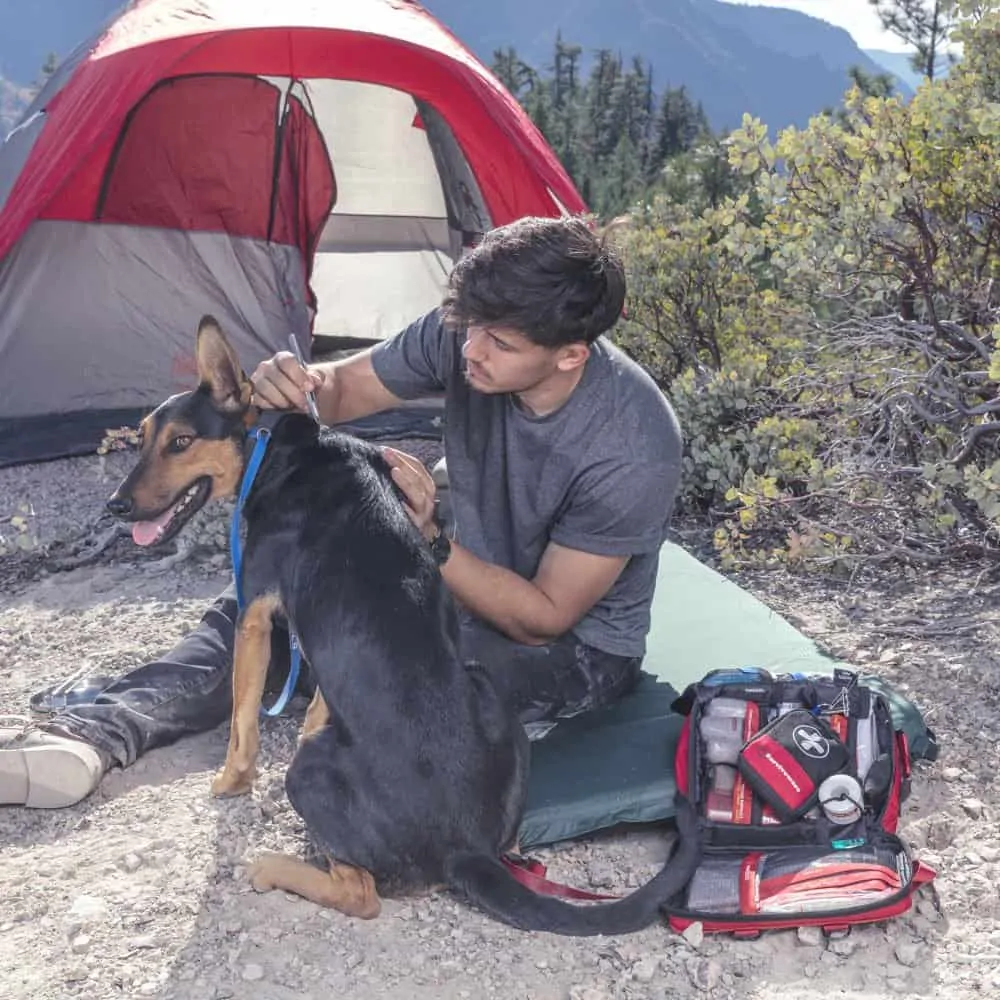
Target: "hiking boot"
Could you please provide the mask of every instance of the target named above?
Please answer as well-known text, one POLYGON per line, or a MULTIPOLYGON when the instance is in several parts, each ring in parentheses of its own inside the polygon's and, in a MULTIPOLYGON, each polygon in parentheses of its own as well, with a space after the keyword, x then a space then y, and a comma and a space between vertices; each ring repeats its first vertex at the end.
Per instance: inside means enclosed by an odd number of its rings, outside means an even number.
POLYGON ((0 805, 17 805, 32 808, 61 808, 75 804, 90 794, 100 782, 104 769, 97 750, 83 742, 39 729, 26 718, 0 716, 0 805))

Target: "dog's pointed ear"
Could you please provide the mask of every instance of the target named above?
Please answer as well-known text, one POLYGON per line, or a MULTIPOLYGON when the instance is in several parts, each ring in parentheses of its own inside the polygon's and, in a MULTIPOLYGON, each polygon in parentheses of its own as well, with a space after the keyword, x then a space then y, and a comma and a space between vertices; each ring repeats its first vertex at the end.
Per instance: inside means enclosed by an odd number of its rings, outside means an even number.
POLYGON ((249 406, 252 390, 252 385, 242 369, 235 353, 214 317, 207 315, 202 317, 198 327, 196 341, 196 355, 199 384, 208 386, 213 401, 221 410, 241 411, 249 406))

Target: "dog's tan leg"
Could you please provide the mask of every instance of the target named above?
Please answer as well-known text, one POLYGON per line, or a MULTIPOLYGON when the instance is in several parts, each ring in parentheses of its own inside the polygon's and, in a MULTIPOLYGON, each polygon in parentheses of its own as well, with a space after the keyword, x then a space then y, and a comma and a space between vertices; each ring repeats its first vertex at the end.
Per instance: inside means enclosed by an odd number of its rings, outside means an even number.
POLYGON ((224 767, 212 782, 211 791, 214 796, 232 796, 250 792, 256 772, 256 761, 259 745, 259 713, 270 656, 270 639, 272 628, 272 616, 280 607, 280 602, 276 595, 264 595, 247 607, 237 627, 234 650, 233 691, 233 707, 229 742, 224 767))
POLYGON ((277 888, 299 895, 319 905, 335 909, 349 916, 370 919, 379 916, 381 904, 372 875, 367 870, 331 861, 329 871, 325 872, 294 857, 277 854, 264 854, 250 866, 250 875, 253 886, 259 893, 277 888))
POLYGON ((329 710, 318 686, 306 712, 299 738, 300 742, 324 726, 329 721, 329 710))

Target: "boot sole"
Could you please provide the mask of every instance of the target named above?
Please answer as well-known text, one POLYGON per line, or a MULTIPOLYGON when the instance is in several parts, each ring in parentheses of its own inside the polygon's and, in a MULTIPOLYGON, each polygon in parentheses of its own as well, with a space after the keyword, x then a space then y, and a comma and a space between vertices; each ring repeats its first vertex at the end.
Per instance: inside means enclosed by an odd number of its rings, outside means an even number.
POLYGON ((101 768, 97 754, 81 743, 79 751, 74 746, 50 745, 34 747, 0 749, 0 805, 18 805, 30 808, 61 808, 73 805, 86 798, 99 784, 101 768))

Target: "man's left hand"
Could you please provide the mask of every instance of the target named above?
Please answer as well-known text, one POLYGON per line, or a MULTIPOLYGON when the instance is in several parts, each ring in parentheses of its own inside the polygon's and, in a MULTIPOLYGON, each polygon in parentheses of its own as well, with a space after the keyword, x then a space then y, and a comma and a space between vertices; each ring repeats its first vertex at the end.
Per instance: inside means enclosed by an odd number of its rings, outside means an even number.
POLYGON ((386 446, 383 450, 383 456, 391 469, 393 479, 406 498, 406 508, 411 519, 427 540, 431 540, 436 533, 435 521, 436 497, 436 486, 430 473, 422 463, 414 457, 386 446))

